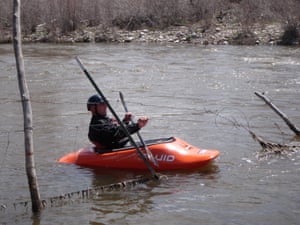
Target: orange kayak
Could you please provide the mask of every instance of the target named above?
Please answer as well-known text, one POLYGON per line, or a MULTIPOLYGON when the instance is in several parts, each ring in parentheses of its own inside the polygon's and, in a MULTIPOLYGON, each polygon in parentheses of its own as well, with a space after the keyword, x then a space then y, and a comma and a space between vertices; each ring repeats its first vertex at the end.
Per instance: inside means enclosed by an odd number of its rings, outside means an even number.
MULTIPOLYGON (((188 170, 201 168, 216 158, 220 153, 218 150, 202 149, 191 145, 179 138, 175 137, 165 138, 145 141, 149 149, 158 162, 159 166, 155 166, 151 161, 150 163, 153 169, 162 171, 169 170, 188 170)), ((100 153, 95 151, 93 146, 82 148, 75 152, 67 154, 58 160, 61 163, 67 163, 74 164, 85 167, 96 167, 122 169, 137 169, 148 170, 145 164, 138 154, 135 148, 130 146, 119 149, 114 149, 108 152, 100 153)), ((141 146, 142 153, 144 150, 141 146)))

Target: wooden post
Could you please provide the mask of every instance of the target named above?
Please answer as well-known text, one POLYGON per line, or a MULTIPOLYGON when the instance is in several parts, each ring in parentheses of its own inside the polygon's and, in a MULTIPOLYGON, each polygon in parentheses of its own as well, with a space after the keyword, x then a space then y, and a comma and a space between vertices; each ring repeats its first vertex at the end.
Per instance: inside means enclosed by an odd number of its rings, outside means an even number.
POLYGON ((32 116, 32 112, 29 93, 25 77, 24 64, 22 49, 21 30, 20 8, 21 0, 14 0, 13 9, 13 41, 16 63, 19 87, 23 110, 24 128, 25 150, 25 154, 26 172, 31 196, 32 206, 32 211, 35 213, 39 213, 42 209, 42 205, 40 197, 35 167, 33 149, 33 137, 32 116))
POLYGON ((255 92, 255 96, 256 95, 265 101, 265 103, 269 105, 285 122, 292 131, 298 136, 300 136, 300 129, 296 127, 297 126, 293 124, 286 115, 277 108, 271 101, 268 97, 263 94, 259 93, 260 92, 255 92))

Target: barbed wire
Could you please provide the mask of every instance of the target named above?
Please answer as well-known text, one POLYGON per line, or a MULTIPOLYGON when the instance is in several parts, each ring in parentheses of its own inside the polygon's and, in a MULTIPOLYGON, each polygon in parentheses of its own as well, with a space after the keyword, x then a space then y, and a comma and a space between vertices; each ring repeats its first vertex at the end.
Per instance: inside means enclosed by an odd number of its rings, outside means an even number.
MULTIPOLYGON (((83 199, 89 199, 102 194, 106 192, 121 191, 126 191, 134 188, 139 185, 148 183, 152 181, 157 182, 168 179, 166 175, 159 174, 158 179, 151 176, 145 176, 127 180, 120 182, 107 185, 100 186, 92 188, 83 189, 83 190, 65 193, 61 195, 46 198, 42 200, 42 204, 44 208, 49 207, 54 207, 61 206, 64 204, 71 204, 75 202, 74 200, 83 199)), ((30 200, 24 201, 6 204, 0 204, 0 212, 5 212, 10 209, 16 210, 21 207, 27 210, 31 204, 30 200)))
MULTIPOLYGON (((176 103, 176 105, 165 105, 154 104, 148 103, 148 104, 140 102, 141 101, 134 101, 130 100, 129 99, 128 104, 136 106, 151 107, 164 108, 171 109, 175 109, 190 110, 195 111, 195 108, 193 104, 191 107, 182 107, 182 105, 179 107, 176 103)), ((31 97, 30 101, 33 103, 45 104, 64 105, 70 104, 71 105, 80 105, 84 106, 81 108, 85 109, 86 102, 74 101, 65 101, 45 100, 38 100, 31 97)), ((17 99, 8 99, 1 101, 1 104, 14 103, 20 103, 21 100, 17 99)), ((112 98, 108 100, 116 104, 121 102, 120 101, 119 99, 112 98)), ((171 97, 173 96, 168 96, 171 97)))
MULTIPOLYGON (((224 108, 220 110, 215 112, 216 116, 215 121, 216 126, 218 126, 218 122, 217 119, 220 118, 228 122, 232 125, 233 125, 233 128, 241 128, 247 131, 248 133, 251 129, 250 128, 250 124, 249 120, 246 115, 243 111, 234 109, 236 111, 240 113, 239 114, 243 116, 242 118, 246 121, 246 125, 243 125, 242 122, 238 121, 236 117, 230 116, 232 117, 225 116, 226 113, 225 113, 228 108, 224 108)), ((231 108, 230 107, 230 112, 232 112, 234 110, 231 108)))
MULTIPOLYGON (((37 100, 33 98, 32 98, 29 100, 33 103, 48 104, 76 104, 85 105, 86 103, 87 102, 69 101, 60 101, 50 100, 52 101, 44 100, 37 100)), ((14 103, 18 103, 18 104, 22 101, 19 99, 5 99, 7 100, 2 100, 1 103, 2 104, 14 103)))

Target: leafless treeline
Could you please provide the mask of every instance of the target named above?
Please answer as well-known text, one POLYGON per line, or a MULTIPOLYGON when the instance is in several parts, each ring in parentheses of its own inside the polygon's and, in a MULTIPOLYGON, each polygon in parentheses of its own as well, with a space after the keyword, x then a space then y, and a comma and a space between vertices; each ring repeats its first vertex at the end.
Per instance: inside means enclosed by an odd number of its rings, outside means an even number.
MULTIPOLYGON (((58 29, 63 33, 77 29, 83 23, 90 26, 96 26, 101 24, 109 27, 113 25, 128 29, 134 29, 141 28, 142 26, 162 28, 172 25, 181 24, 191 22, 202 21, 205 25, 209 26, 213 23, 212 19, 221 18, 225 16, 229 9, 233 12, 236 19, 245 26, 249 26, 256 22, 276 21, 287 22, 299 22, 300 0, 194 0, 96 0, 22 0, 22 18, 23 32, 28 33, 34 32, 37 25, 45 23, 52 29, 58 29)), ((11 27, 12 19, 12 0, 0 0, 0 30, 11 27)))

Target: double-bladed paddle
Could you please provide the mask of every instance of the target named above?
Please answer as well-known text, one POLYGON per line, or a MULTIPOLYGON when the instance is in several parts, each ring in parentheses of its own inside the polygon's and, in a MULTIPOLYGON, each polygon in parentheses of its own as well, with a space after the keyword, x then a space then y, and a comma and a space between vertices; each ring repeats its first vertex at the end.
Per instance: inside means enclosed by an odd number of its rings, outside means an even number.
POLYGON ((102 97, 105 103, 113 115, 120 125, 126 135, 131 143, 135 148, 138 154, 144 162, 147 167, 151 173, 154 179, 159 179, 159 177, 156 173, 154 169, 151 167, 150 163, 139 148, 135 141, 134 140, 131 136, 125 125, 122 122, 108 101, 105 97, 101 90, 100 90, 95 82, 89 73, 83 65, 79 58, 80 57, 77 57, 75 58, 80 67, 91 83, 100 96, 102 97))
MULTIPOLYGON (((151 152, 148 148, 148 146, 147 146, 139 132, 140 131, 137 131, 137 135, 141 143, 143 148, 145 149, 148 159, 153 162, 155 166, 159 166, 158 162, 157 161, 151 152)), ((129 112, 125 101, 124 98, 124 97, 121 91, 119 93, 122 104, 124 108, 125 112, 129 112)), ((132 120, 131 118, 131 122, 133 122, 132 120)))

